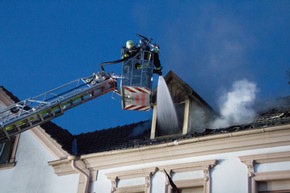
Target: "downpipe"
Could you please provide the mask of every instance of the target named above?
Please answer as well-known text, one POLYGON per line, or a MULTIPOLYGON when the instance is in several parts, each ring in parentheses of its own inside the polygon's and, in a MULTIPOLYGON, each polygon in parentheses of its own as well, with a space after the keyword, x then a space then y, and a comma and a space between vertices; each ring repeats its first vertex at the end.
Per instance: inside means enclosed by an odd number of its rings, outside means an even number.
POLYGON ((90 177, 90 173, 88 174, 84 171, 78 167, 77 168, 76 163, 77 157, 75 156, 68 156, 67 159, 71 161, 71 166, 75 171, 84 176, 85 179, 84 184, 84 188, 83 193, 88 193, 89 189, 90 177))

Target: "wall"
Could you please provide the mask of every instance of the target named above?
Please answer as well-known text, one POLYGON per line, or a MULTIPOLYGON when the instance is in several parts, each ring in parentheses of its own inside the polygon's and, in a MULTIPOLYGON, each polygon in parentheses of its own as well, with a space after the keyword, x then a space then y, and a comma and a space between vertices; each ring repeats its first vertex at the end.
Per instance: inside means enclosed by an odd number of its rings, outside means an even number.
MULTIPOLYGON (((208 160, 217 160, 217 164, 210 170, 210 190, 207 192, 216 193, 244 193, 248 192, 248 167, 241 161, 240 156, 268 154, 279 152, 290 152, 290 146, 277 146, 279 147, 264 148, 224 153, 192 157, 190 155, 186 158, 172 160, 162 161, 119 167, 100 170, 97 176, 97 181, 93 182, 91 192, 98 193, 111 193, 111 181, 107 178, 113 173, 120 173, 132 170, 138 171, 156 167, 160 168, 160 170, 153 174, 151 178, 151 193, 162 193, 166 192, 166 178, 164 174, 161 170, 163 168, 169 168, 177 164, 182 164, 189 163, 193 165, 197 162, 208 160)), ((279 162, 257 167, 254 171, 265 171, 290 170, 290 161, 282 161, 284 162, 279 162)), ((203 171, 202 169, 194 175, 187 172, 180 172, 180 175, 173 176, 173 180, 176 181, 181 179, 194 178, 204 178, 203 171)), ((137 177, 136 176, 131 178, 131 183, 126 180, 128 184, 135 185, 137 177)), ((146 184, 142 185, 145 187, 146 184)))
POLYGON ((0 170, 0 192, 11 193, 53 193, 68 192, 72 193, 77 192, 77 187, 79 175, 78 174, 62 176, 58 176, 54 174, 53 168, 48 165, 48 161, 57 159, 38 141, 36 139, 32 134, 31 131, 27 131, 21 134, 19 143, 16 155, 16 166, 10 169, 0 170))

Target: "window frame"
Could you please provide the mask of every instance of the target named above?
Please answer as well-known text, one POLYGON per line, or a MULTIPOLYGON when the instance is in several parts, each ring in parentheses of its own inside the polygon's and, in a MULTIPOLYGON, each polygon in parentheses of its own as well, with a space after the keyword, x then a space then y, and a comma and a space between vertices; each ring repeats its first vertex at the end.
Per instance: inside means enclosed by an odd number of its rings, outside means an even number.
MULTIPOLYGON (((19 141, 20 135, 21 134, 19 134, 14 137, 11 138, 12 145, 11 146, 10 152, 10 156, 7 160, 7 163, 3 164, 0 164, 0 170, 13 168, 16 164, 16 153, 19 141)), ((3 87, 0 86, 0 109, 5 108, 10 105, 15 103, 18 99, 11 94, 9 97, 9 91, 8 91, 3 87)))
MULTIPOLYGON (((262 172, 256 173, 254 177, 253 178, 254 187, 257 191, 258 185, 260 182, 264 182, 280 180, 290 180, 290 170, 286 170, 284 171, 280 171, 262 172)), ((290 192, 290 187, 289 189, 273 191, 266 191, 267 193, 284 192, 290 192)))
MULTIPOLYGON (((0 164, 0 170, 13 168, 16 164, 16 153, 19 141, 20 136, 19 134, 13 139, 11 139, 11 142, 12 144, 10 148, 12 149, 8 150, 12 153, 10 153, 10 157, 7 159, 7 163, 3 164, 0 164)), ((5 145, 6 147, 6 144, 5 145)))
POLYGON ((187 133, 188 131, 189 117, 190 101, 190 100, 187 96, 185 100, 179 105, 184 105, 182 108, 181 113, 178 113, 178 115, 179 125, 181 129, 175 133, 171 134, 159 134, 158 127, 157 107, 157 105, 154 105, 153 107, 152 120, 151 129, 151 133, 150 137, 151 139, 168 137, 170 136, 183 135, 187 133))
POLYGON ((151 185, 151 179, 158 170, 157 166, 152 168, 150 168, 131 170, 123 171, 110 173, 106 174, 107 178, 111 181, 111 193, 140 193, 138 192, 150 193, 151 185), (146 183, 139 185, 127 186, 119 187, 119 181, 122 180, 126 179, 143 178, 144 176, 145 182, 146 183))
MULTIPOLYGON (((258 183, 263 181, 278 180, 286 180, 290 179, 290 170, 275 171, 261 172, 256 172, 255 169, 255 165, 257 164, 272 163, 276 163, 281 162, 290 161, 290 151, 285 152, 269 153, 265 154, 261 154, 246 156, 241 156, 238 158, 242 161, 241 162, 245 164, 248 170, 248 193, 256 193, 258 192, 257 187, 258 187, 258 183)), ((276 191, 270 191, 274 193, 276 191)))
MULTIPOLYGON (((169 176, 171 176, 175 173, 178 173, 190 171, 203 171, 203 177, 191 179, 179 180, 174 181, 178 188, 203 187, 205 193, 211 193, 211 186, 210 188, 211 181, 211 169, 218 164, 217 160, 204 160, 206 161, 192 162, 186 163, 161 166, 152 167, 148 168, 141 168, 134 170, 130 170, 108 173, 106 174, 107 178, 111 181, 111 193, 132 193, 139 192, 150 193, 151 187, 151 181, 153 176, 158 172, 164 172, 164 170, 168 172, 169 176), (119 180, 139 178, 144 176, 145 180, 145 183, 140 185, 126 186, 119 187, 119 180)), ((171 193, 171 186, 169 182, 167 177, 165 175, 165 193, 171 193)))
POLYGON ((6 143, 2 143, 1 145, 0 143, 0 158, 4 150, 6 143))
MULTIPOLYGON (((202 187, 204 193, 205 191, 205 184, 208 182, 205 182, 204 178, 198 178, 196 179, 180 180, 178 180, 174 181, 175 185, 179 188, 177 189, 182 189, 180 190, 187 188, 195 188, 202 187)), ((170 184, 169 185, 167 188, 167 193, 173 193, 170 184)))
MULTIPOLYGON (((179 189, 186 188, 204 187, 203 188, 203 192, 206 193, 210 193, 211 191, 211 185, 210 187, 211 181, 211 170, 217 165, 218 161, 216 160, 205 160, 207 161, 194 162, 182 164, 172 165, 162 168, 164 169, 168 171, 169 171, 169 176, 172 177, 174 173, 179 173, 189 171, 203 171, 204 176, 201 178, 190 179, 182 180, 173 180, 173 181, 179 189)), ((168 178, 166 178, 166 193, 173 193, 172 190, 171 186, 168 180, 168 178)))

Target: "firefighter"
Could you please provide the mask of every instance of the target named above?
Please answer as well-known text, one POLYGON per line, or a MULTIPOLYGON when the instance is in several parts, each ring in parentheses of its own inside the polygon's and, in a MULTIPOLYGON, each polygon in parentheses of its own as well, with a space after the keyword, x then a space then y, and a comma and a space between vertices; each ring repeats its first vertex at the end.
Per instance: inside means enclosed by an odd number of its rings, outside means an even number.
MULTIPOLYGON (((155 73, 161 76, 162 74, 162 68, 159 57, 159 52, 160 50, 158 45, 154 44, 153 49, 152 47, 151 51, 148 45, 146 48, 147 49, 153 53, 153 58, 154 58, 153 62, 155 66, 155 69, 153 69, 153 73, 155 73)), ((122 57, 123 59, 128 57, 134 54, 138 51, 138 48, 132 40, 128 40, 126 43, 126 49, 125 49, 122 57)), ((136 69, 140 69, 142 68, 141 64, 137 63, 136 62, 135 67, 136 69)), ((151 55, 147 56, 146 59, 150 60, 149 58, 152 58, 149 56, 151 55)), ((140 42, 140 46, 142 43, 143 42, 140 42)))
MULTIPOLYGON (((153 73, 158 74, 160 77, 162 74, 162 68, 159 57, 159 52, 160 50, 158 45, 154 44, 151 50, 149 46, 146 47, 146 50, 151 52, 153 55, 153 61, 155 68, 154 70, 153 68, 153 73)), ((152 61, 151 53, 150 55, 146 54, 145 57, 146 60, 150 60, 152 61)), ((139 43, 142 44, 142 42, 139 43)))
POLYGON ((154 58, 153 62, 155 66, 155 69, 153 69, 153 73, 155 73, 161 76, 162 74, 162 68, 159 57, 159 52, 160 50, 158 45, 154 44, 152 49, 151 50, 152 54, 153 52, 153 58, 154 58))
MULTIPOLYGON (((135 53, 139 50, 138 49, 134 42, 132 41, 134 40, 128 40, 126 43, 126 48, 125 46, 124 52, 122 56, 122 59, 126 58, 132 55, 137 54, 135 53)), ((137 63, 135 65, 136 70, 137 69, 141 69, 141 64, 137 63)))

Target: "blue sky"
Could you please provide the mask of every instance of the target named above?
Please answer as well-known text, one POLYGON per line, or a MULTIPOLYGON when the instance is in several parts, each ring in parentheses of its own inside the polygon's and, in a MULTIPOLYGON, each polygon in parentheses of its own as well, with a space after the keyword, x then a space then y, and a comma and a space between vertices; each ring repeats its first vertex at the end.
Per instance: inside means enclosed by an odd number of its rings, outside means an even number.
MULTIPOLYGON (((186 82, 215 109, 218 107, 218 98, 221 92, 230 88, 233 82, 244 79, 255 82, 259 90, 257 100, 265 100, 289 95, 289 88, 287 71, 290 67, 290 1, 285 0, 249 1, 196 1, 186 0, 182 1, 166 0, 131 1, 111 0, 65 1, 38 1, 34 0, 22 1, 10 1, 0 0, 0 84, 9 90, 20 99, 32 97, 59 86, 77 78, 88 76, 95 72, 100 71, 99 64, 104 61, 119 59, 121 46, 129 39, 138 40, 135 34, 139 33, 152 38, 161 48, 160 56, 165 75, 171 69, 186 82)), ((144 120, 151 119, 152 111, 147 112, 125 111, 121 110, 121 101, 119 97, 108 94, 73 109, 53 121, 74 134, 123 125, 144 120)), ((120 73, 118 67, 110 69, 116 73, 120 73)), ((159 76, 155 75, 155 81, 159 76)))

